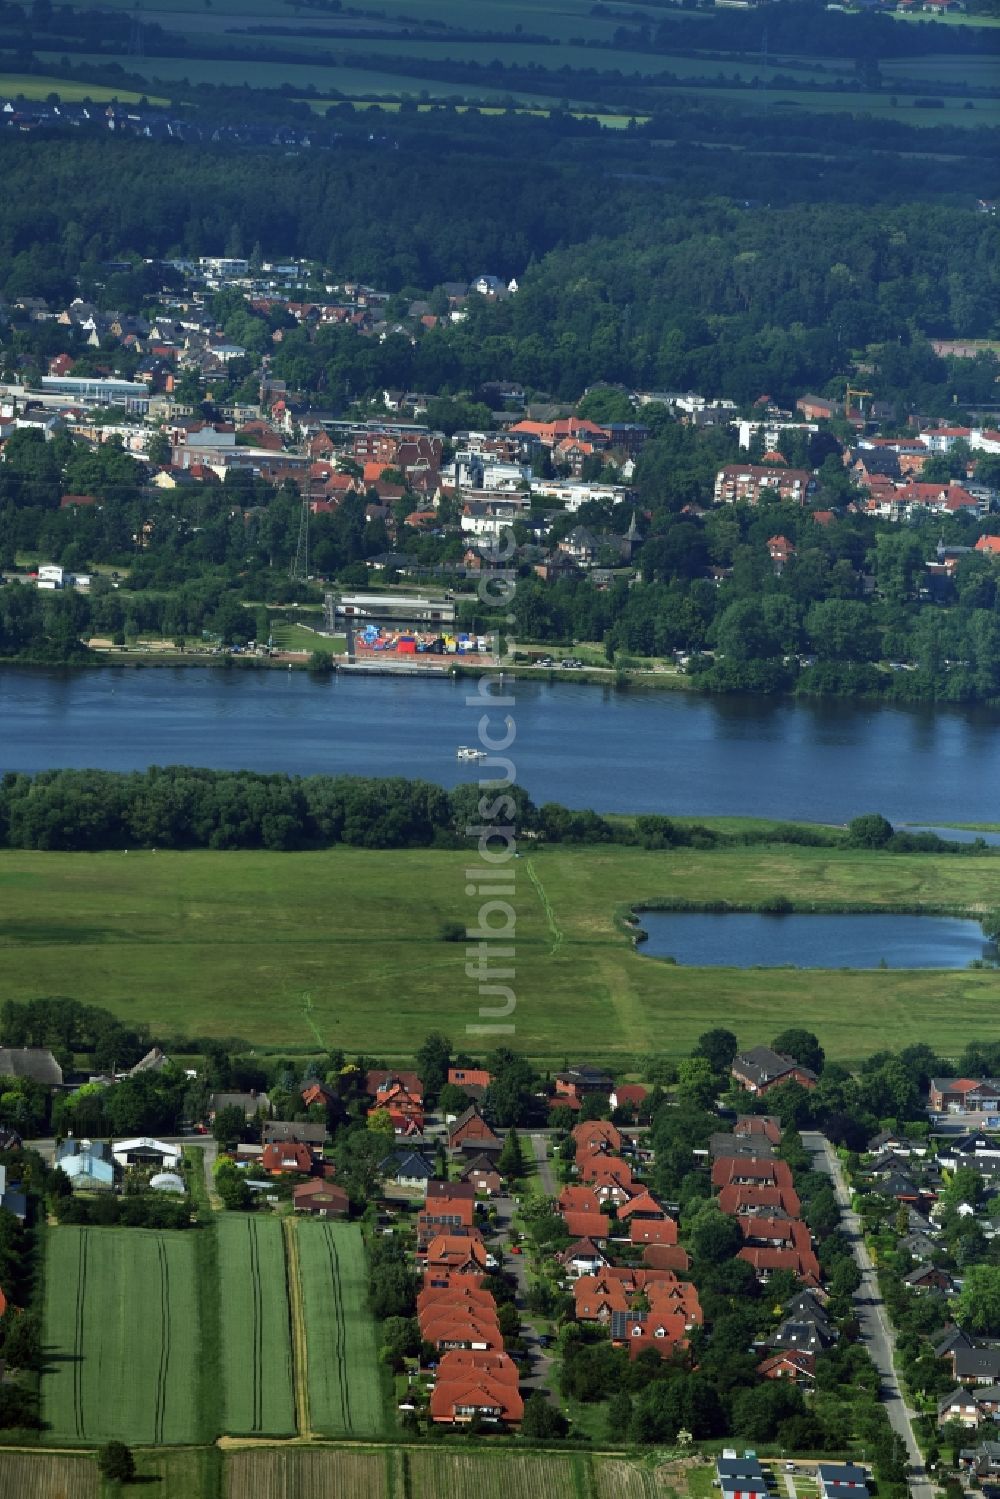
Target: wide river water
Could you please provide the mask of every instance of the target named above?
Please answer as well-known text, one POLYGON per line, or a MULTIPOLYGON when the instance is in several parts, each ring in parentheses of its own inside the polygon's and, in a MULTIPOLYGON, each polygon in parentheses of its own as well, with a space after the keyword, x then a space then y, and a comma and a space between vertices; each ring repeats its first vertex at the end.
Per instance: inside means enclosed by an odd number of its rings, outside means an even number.
MULTIPOLYGON (((705 815, 757 815, 842 824, 861 812, 878 810, 895 822, 928 823, 1000 821, 1000 714, 987 710, 912 710, 836 701, 822 703, 704 696, 678 691, 618 690, 572 682, 507 682, 514 707, 493 710, 495 736, 505 711, 515 720, 516 736, 510 750, 520 783, 538 800, 603 810, 705 815)), ((0 771, 85 767, 126 770, 176 763, 271 772, 418 776, 447 786, 477 777, 477 767, 456 760, 458 745, 476 745, 480 710, 466 701, 475 690, 473 683, 343 675, 317 681, 302 673, 170 668, 67 671, 0 669, 0 771)))

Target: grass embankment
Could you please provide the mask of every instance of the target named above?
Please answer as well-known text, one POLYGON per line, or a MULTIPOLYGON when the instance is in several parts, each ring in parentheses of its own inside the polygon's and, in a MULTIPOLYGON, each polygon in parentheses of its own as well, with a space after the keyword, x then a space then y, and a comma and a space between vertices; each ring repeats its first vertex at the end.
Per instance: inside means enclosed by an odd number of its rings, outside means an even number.
MULTIPOLYGON (((338 849, 314 853, 0 853, 0 953, 8 992, 23 998, 65 993, 147 1023, 160 1035, 240 1034, 256 1046, 307 1051, 330 1045, 401 1058, 431 1029, 442 1029, 462 1044, 468 1025, 482 1025, 476 981, 465 973, 465 944, 441 940, 443 923, 475 924, 479 901, 465 894, 468 855, 462 851, 338 849)), ((515 1044, 542 1062, 562 1065, 568 1049, 610 1060, 686 1053, 702 1030, 725 1023, 747 1044, 769 1037, 794 1019, 818 1032, 830 1055, 849 1062, 881 1047, 924 1040, 949 1054, 957 1036, 1000 1037, 1000 976, 986 971, 745 970, 673 967, 636 954, 616 915, 624 908, 679 902, 765 906, 783 897, 810 909, 920 909, 975 914, 1000 907, 1000 858, 873 854, 837 847, 752 846, 654 853, 626 847, 542 848, 515 862, 515 1044)))

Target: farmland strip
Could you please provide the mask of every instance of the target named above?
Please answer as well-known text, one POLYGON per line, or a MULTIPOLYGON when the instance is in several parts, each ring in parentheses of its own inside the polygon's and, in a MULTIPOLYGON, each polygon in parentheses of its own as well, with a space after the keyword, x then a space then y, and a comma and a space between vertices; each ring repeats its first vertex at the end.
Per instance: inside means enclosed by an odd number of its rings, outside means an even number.
POLYGON ((73 1399, 76 1434, 80 1439, 85 1437, 83 1409, 84 1333, 84 1324, 88 1238, 88 1230, 84 1228, 80 1230, 79 1239, 74 1336, 73 1399))
POLYGON ((157 1245, 160 1273, 160 1302, 161 1336, 154 1414, 154 1441, 159 1444, 163 1442, 169 1359, 169 1270, 164 1239, 158 1238, 157 1245))
POLYGON ((298 1237, 296 1221, 290 1217, 284 1219, 282 1224, 286 1257, 286 1271, 293 1371, 293 1386, 295 1397, 297 1427, 301 1436, 310 1436, 310 1417, 308 1379, 308 1356, 298 1237))
POLYGON ((326 1241, 333 1285, 333 1299, 335 1318, 336 1338, 335 1351, 338 1381, 345 1431, 354 1432, 350 1401, 349 1384, 346 1375, 346 1331, 339 1258, 330 1225, 324 1224, 323 1229, 326 1241))
POLYGON ((262 1323, 263 1313, 259 1258, 259 1243, 256 1220, 247 1218, 250 1244, 250 1266, 252 1313, 252 1335, 251 1352, 252 1374, 252 1431, 260 1432, 263 1425, 263 1334, 262 1323))

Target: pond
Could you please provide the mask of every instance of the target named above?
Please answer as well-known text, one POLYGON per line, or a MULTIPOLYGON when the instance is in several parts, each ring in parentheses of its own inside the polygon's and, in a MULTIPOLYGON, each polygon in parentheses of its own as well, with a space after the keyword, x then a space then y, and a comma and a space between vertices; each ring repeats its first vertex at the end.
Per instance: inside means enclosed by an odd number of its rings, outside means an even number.
POLYGON ((884 913, 819 914, 793 913, 786 914, 642 911, 636 914, 649 939, 639 945, 638 952, 651 957, 670 958, 685 966, 840 968, 961 969, 980 959, 992 963, 997 954, 976 920, 945 916, 884 913))

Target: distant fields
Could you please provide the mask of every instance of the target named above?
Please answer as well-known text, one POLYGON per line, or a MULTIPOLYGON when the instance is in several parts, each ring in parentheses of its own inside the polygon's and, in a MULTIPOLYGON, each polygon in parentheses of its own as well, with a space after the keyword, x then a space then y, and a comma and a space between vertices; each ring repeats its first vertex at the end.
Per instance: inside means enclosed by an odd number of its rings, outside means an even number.
POLYGON ((220 1303, 223 1363, 223 1422, 225 1431, 239 1435, 291 1435, 296 1431, 292 1375, 292 1361, 285 1257, 281 1223, 277 1218, 220 1214, 216 1224, 221 1285, 220 1303))
POLYGON ((43 1340, 48 1370, 42 1382, 42 1414, 52 1443, 99 1443, 114 1438, 131 1443, 161 1445, 203 1439, 199 1384, 199 1334, 194 1243, 190 1235, 131 1229, 63 1227, 50 1230, 47 1241, 45 1310, 43 1340))
POLYGON ((311 1429, 318 1435, 363 1438, 379 1435, 383 1425, 374 1322, 367 1305, 367 1275, 365 1253, 359 1225, 301 1221, 296 1224, 307 1343, 308 1394, 311 1429))
MULTIPOLYGON (((0 73, 0 96, 23 97, 28 100, 44 100, 50 93, 56 93, 64 103, 78 102, 88 99, 96 103, 106 103, 113 99, 123 103, 137 103, 144 96, 137 92, 94 84, 80 83, 59 78, 27 74, 12 74, 0 73)), ((151 105, 159 105, 167 102, 161 98, 146 96, 151 105)))
MULTIPOLYGON (((476 983, 466 975, 464 945, 441 940, 444 921, 474 922, 477 906, 464 892, 467 856, 460 851, 337 849, 314 853, 0 853, 0 954, 6 991, 21 998, 61 994, 109 1007, 165 1036, 239 1033, 255 1046, 312 1050, 336 1046, 398 1057, 409 1055, 428 1031, 441 1028, 463 1044, 467 1026, 480 1024, 476 983)), ((685 1053, 707 1026, 726 1023, 748 1044, 778 1032, 791 1016, 817 1030, 830 1054, 845 1061, 920 1038, 948 1053, 956 1036, 1000 1037, 1000 974, 984 971, 743 970, 674 967, 640 956, 614 921, 618 907, 681 899, 760 904, 779 896, 828 908, 867 905, 967 912, 1000 909, 1000 858, 873 855, 841 848, 755 847, 651 853, 625 847, 546 848, 516 862, 516 1045, 537 1058, 561 1064, 567 1045, 609 1059, 685 1053)), ((237 1323, 249 1309, 248 1292, 232 1315, 237 1323)))

